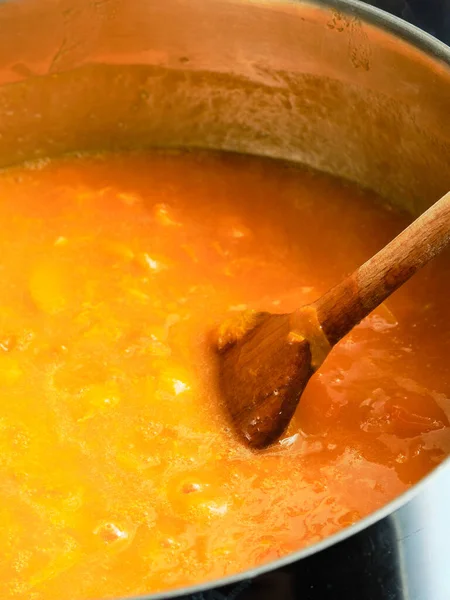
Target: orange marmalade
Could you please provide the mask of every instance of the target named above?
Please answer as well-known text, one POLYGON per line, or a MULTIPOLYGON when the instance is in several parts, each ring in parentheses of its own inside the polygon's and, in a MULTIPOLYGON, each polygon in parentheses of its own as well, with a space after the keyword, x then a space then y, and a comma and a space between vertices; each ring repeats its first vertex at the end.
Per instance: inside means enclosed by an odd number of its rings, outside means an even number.
POLYGON ((0 599, 80 600, 118 597, 179 587, 241 571, 309 545, 364 517, 413 485, 450 453, 450 409, 449 322, 450 263, 448 253, 430 265, 370 316, 334 349, 306 390, 292 424, 280 442, 263 452, 253 453, 233 437, 216 389, 214 361, 206 341, 209 331, 231 313, 246 309, 286 312, 313 301, 406 227, 409 217, 394 211, 373 195, 343 182, 283 162, 221 154, 158 153, 75 157, 11 169, 0 174, 0 516, 0 599))

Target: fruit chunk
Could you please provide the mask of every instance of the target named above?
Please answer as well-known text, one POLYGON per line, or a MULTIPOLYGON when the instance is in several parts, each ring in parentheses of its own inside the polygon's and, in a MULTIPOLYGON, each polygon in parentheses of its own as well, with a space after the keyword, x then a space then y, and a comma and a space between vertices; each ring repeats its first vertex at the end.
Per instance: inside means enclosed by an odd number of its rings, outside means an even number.
POLYGON ((30 276, 29 285, 31 296, 37 307, 47 314, 55 314, 63 310, 67 305, 69 294, 69 286, 67 276, 62 264, 51 260, 46 260, 36 265, 30 276))
POLYGON ((112 381, 99 384, 90 385, 83 390, 81 397, 81 406, 83 406, 85 413, 78 421, 83 422, 97 415, 103 414, 112 409, 120 402, 119 390, 116 382, 112 381))
POLYGON ((17 360, 7 355, 0 354, 0 385, 10 385, 16 382, 22 375, 22 371, 17 360))

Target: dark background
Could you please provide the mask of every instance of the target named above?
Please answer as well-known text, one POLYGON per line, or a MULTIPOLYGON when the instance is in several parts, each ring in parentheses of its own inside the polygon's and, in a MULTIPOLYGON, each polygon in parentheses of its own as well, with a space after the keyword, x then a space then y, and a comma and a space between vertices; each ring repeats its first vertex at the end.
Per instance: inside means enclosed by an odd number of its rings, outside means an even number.
POLYGON ((450 0, 363 0, 364 2, 385 10, 415 25, 420 27, 450 45, 450 0))

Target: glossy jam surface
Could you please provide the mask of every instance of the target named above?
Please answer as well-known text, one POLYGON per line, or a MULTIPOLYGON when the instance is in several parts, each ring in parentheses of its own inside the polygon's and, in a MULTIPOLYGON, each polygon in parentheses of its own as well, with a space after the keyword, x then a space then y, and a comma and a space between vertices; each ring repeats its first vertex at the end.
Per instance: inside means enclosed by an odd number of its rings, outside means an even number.
POLYGON ((215 384, 214 362, 204 337, 231 312, 246 308, 283 312, 312 301, 392 238, 409 221, 369 194, 334 180, 287 164, 235 156, 175 153, 74 158, 12 170, 0 174, 0 520, 1 524, 0 597, 33 600, 79 600, 118 597, 193 584, 243 570, 311 544, 364 517, 415 483, 450 453, 450 375, 449 296, 450 263, 448 254, 429 266, 338 345, 310 383, 291 426, 282 441, 263 453, 252 453, 236 441, 223 414, 215 384))

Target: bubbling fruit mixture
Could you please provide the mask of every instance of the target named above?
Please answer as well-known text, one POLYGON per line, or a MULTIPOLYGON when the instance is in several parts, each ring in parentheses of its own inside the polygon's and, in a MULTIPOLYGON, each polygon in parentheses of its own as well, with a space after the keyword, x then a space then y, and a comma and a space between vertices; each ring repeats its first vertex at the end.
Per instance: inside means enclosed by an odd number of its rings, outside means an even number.
POLYGON ((287 163, 229 155, 181 152, 147 154, 75 157, 11 169, 0 174, 0 514, 1 529, 0 598, 36 600, 79 600, 117 597, 184 586, 244 570, 312 544, 371 513, 418 481, 450 453, 450 377, 448 336, 450 264, 448 253, 425 269, 340 343, 308 386, 291 427, 280 442, 262 453, 252 453, 232 435, 216 386, 215 356, 207 342, 209 331, 231 313, 247 308, 283 313, 312 301, 393 238, 409 220, 359 188, 287 163))

